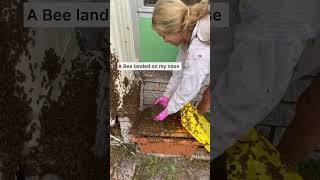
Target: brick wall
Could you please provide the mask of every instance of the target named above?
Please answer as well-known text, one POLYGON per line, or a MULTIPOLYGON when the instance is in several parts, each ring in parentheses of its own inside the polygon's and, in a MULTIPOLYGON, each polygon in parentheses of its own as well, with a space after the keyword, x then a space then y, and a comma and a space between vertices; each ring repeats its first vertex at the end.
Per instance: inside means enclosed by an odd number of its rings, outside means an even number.
MULTIPOLYGON (((153 104, 154 101, 159 97, 163 95, 164 91, 165 91, 169 80, 171 76, 171 72, 143 72, 142 75, 143 84, 142 85, 142 89, 141 104, 143 108, 147 107, 153 104)), ((202 88, 199 93, 192 101, 193 104, 196 104, 201 100, 203 91, 204 91, 204 88, 202 88)))
MULTIPOLYGON (((304 91, 311 83, 315 79, 320 77, 309 76, 292 83, 287 90, 285 95, 280 103, 274 110, 274 111, 269 114, 266 119, 263 120, 260 124, 256 126, 258 130, 264 134, 274 145, 278 145, 278 144, 286 129, 295 116, 296 103, 299 97, 304 91)), ((309 157, 317 159, 320 158, 320 144, 309 157)))
POLYGON ((278 106, 267 116, 267 118, 262 121, 257 127, 266 137, 268 137, 271 142, 275 145, 277 145, 284 132, 286 128, 290 123, 293 119, 295 114, 295 106, 298 99, 298 98, 309 85, 314 77, 308 77, 296 81, 291 83, 286 92, 282 100, 278 106))

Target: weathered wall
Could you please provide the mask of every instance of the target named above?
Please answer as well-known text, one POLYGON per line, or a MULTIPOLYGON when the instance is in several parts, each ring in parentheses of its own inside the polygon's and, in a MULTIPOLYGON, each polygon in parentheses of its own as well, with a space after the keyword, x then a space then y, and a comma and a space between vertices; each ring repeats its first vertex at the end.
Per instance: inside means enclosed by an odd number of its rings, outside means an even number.
POLYGON ((131 122, 135 117, 139 109, 140 87, 140 83, 139 79, 135 76, 133 71, 117 71, 117 62, 135 62, 139 61, 136 56, 135 52, 134 31, 133 26, 132 9, 130 6, 130 0, 111 0, 110 5, 110 40, 111 62, 111 103, 110 124, 113 128, 118 121, 120 126, 122 139, 125 143, 129 143, 129 133, 131 126, 131 122))
POLYGON ((63 179, 97 179, 98 174, 96 167, 102 167, 97 161, 99 155, 105 156, 105 147, 106 131, 105 127, 106 111, 106 73, 106 54, 96 49, 88 48, 87 44, 98 44, 95 42, 104 40, 105 30, 101 31, 102 38, 96 39, 89 35, 90 43, 84 41, 83 29, 67 28, 23 28, 23 1, 13 0, 6 0, 0 3, 0 20, 1 24, 0 53, 1 62, 0 67, 0 143, 0 179, 14 179, 18 173, 21 179, 51 179, 50 177, 59 175, 63 179), (104 137, 98 135, 99 128, 103 130, 104 137))
POLYGON ((134 48, 133 33, 131 13, 130 2, 126 0, 111 0, 110 5, 110 20, 111 18, 110 27, 110 48, 112 56, 111 60, 112 86, 113 86, 111 98, 115 101, 112 105, 111 121, 111 125, 113 125, 118 112, 123 106, 123 100, 125 95, 129 92, 133 82, 135 78, 133 71, 117 71, 117 62, 130 62, 139 61, 136 58, 134 48), (117 13, 121 11, 123 13, 117 13))

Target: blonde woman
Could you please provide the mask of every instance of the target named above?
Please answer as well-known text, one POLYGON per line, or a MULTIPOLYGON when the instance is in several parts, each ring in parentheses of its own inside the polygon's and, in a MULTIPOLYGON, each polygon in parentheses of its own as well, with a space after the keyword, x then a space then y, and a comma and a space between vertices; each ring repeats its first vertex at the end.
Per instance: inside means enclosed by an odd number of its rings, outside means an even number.
MULTIPOLYGON (((155 104, 161 104, 165 109, 156 116, 155 120, 160 121, 164 120, 169 115, 178 112, 185 104, 189 102, 197 95, 201 88, 210 84, 210 21, 208 0, 204 0, 189 7, 180 0, 158 0, 155 6, 152 19, 152 24, 153 28, 163 39, 166 43, 170 43, 176 46, 179 46, 179 52, 177 57, 177 61, 182 63, 183 70, 179 71, 174 71, 165 91, 163 95, 155 101, 155 104)), ((210 88, 207 87, 198 106, 199 114, 208 111, 210 104, 210 88)))

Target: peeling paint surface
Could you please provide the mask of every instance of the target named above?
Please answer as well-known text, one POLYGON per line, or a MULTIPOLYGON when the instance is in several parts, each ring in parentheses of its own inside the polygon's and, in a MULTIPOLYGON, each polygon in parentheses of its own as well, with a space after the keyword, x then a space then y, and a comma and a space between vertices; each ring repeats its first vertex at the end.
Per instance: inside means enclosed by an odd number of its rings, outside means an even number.
POLYGON ((71 59, 76 57, 80 50, 78 46, 70 46, 70 44, 76 44, 76 38, 72 35, 72 31, 68 30, 60 30, 59 36, 56 31, 50 31, 52 32, 50 36, 48 36, 48 30, 33 30, 36 35, 34 38, 34 47, 30 42, 28 45, 29 52, 32 54, 32 58, 29 60, 27 56, 23 55, 20 56, 21 61, 17 64, 16 69, 24 73, 26 77, 25 81, 20 84, 24 88, 27 95, 28 99, 31 99, 30 106, 32 108, 31 121, 26 128, 27 132, 30 132, 32 126, 33 130, 31 140, 25 143, 24 155, 26 154, 29 148, 34 147, 38 145, 37 138, 39 141, 40 135, 41 124, 39 118, 41 109, 48 93, 51 91, 50 98, 56 101, 60 94, 60 87, 64 85, 65 81, 63 77, 63 73, 69 71, 71 67, 71 59), (41 70, 41 64, 45 58, 45 57, 50 56, 47 52, 51 50, 51 55, 55 55, 58 57, 62 57, 66 60, 61 69, 58 73, 56 78, 51 83, 51 88, 48 87, 49 82, 45 84, 44 79, 49 80, 48 75, 46 71, 41 70), (52 50, 53 44, 66 44, 65 47, 61 46, 54 47, 55 50, 52 50), (61 36, 65 36, 67 38, 61 38, 61 36), (56 42, 60 40, 61 42, 56 42))

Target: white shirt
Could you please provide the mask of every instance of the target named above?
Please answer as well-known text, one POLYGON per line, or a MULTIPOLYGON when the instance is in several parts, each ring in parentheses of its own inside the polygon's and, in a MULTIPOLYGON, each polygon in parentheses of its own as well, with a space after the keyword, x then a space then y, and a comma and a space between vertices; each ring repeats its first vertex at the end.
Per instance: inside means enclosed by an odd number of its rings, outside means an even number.
MULTIPOLYGON (((189 47, 183 46, 185 45, 180 46, 179 51, 177 58, 177 62, 182 62, 182 71, 173 71, 172 77, 170 79, 166 90, 164 94, 165 96, 171 98, 166 109, 169 114, 177 113, 184 105, 192 100, 198 93, 202 87, 208 85, 210 82, 210 44, 200 40, 198 31, 199 29, 199 21, 198 21, 192 33, 191 37, 191 41, 189 47)), ((210 26, 207 27, 210 28, 210 26)))

